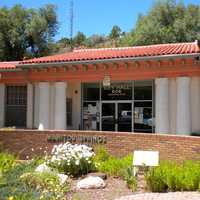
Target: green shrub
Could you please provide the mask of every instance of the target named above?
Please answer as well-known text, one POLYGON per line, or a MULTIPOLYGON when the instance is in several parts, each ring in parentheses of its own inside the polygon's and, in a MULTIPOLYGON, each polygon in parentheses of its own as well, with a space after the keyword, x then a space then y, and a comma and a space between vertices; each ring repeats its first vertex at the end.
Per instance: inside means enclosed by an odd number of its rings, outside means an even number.
POLYGON ((136 178, 133 173, 133 167, 131 166, 123 170, 123 179, 126 181, 128 188, 132 190, 133 191, 135 191, 137 186, 137 183, 136 178))
POLYGON ((38 200, 39 196, 35 194, 33 193, 35 192, 23 192, 19 193, 18 194, 14 196, 10 196, 9 195, 8 200, 38 200))
POLYGON ((15 167, 3 174, 2 179, 0 183, 0 199, 6 199, 6 200, 13 197, 13 200, 36 200, 40 199, 45 200, 60 200, 64 199, 65 193, 68 189, 68 185, 61 185, 60 186, 58 177, 55 174, 41 173, 40 174, 35 172, 35 168, 43 161, 41 160, 35 159, 37 160, 28 161, 24 163, 18 164, 17 163, 15 167))
POLYGON ((156 167, 154 168, 149 171, 148 172, 145 176, 146 181, 149 188, 152 192, 165 192, 167 190, 167 186, 165 180, 166 180, 165 175, 166 175, 165 170, 165 165, 163 164, 161 168, 161 164, 159 167, 156 167))
POLYGON ((133 158, 132 154, 130 154, 122 158, 117 158, 109 154, 103 146, 100 146, 97 150, 94 158, 95 164, 97 171, 99 171, 105 173, 109 176, 120 177, 125 180, 127 184, 130 189, 135 190, 136 188, 136 179, 134 175, 133 174, 133 168, 132 166, 133 158))
POLYGON ((94 158, 95 162, 104 162, 108 160, 111 156, 107 151, 104 146, 99 145, 96 149, 96 153, 94 158))
POLYGON ((68 190, 68 187, 65 185, 61 185, 60 182, 59 177, 55 174, 51 172, 52 173, 46 173, 48 172, 43 173, 34 172, 30 173, 26 173, 24 174, 20 177, 23 183, 29 188, 36 190, 40 195, 40 199, 54 199, 52 198, 59 199, 65 199, 65 194, 68 190))
POLYGON ((9 153, 5 152, 0 152, 0 174, 3 173, 7 172, 8 171, 14 167, 16 163, 16 157, 13 155, 9 153))
MULTIPOLYGON (((32 160, 34 161, 30 161, 19 164, 17 164, 10 170, 3 174, 2 180, 0 184, 0 199, 7 199, 12 196, 16 197, 19 199, 24 199, 21 197, 28 195, 30 196, 31 194, 35 197, 37 197, 34 199, 38 199, 39 196, 33 191, 30 191, 24 183, 20 180, 20 176, 25 173, 32 172, 33 172, 38 164, 38 161, 36 160, 32 160)), ((32 200, 34 198, 28 198, 32 200)))
POLYGON ((155 192, 177 191, 195 191, 198 189, 200 180, 200 162, 188 161, 182 164, 178 164, 174 162, 164 162, 160 164, 160 166, 154 168, 149 171, 145 176, 147 183, 147 184, 152 191, 155 192))
POLYGON ((132 155, 127 155, 129 156, 124 157, 120 159, 121 158, 115 158, 117 157, 110 156, 109 159, 103 162, 101 162, 97 163, 97 170, 101 172, 103 172, 110 176, 123 177, 123 174, 124 170, 131 166, 132 166, 132 155))

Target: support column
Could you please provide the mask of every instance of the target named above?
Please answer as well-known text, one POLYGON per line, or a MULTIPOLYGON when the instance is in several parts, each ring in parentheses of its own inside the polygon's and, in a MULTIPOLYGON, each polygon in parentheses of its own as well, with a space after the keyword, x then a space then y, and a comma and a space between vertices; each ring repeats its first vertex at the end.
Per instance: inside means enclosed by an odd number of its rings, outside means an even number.
POLYGON ((67 84, 64 82, 58 82, 56 83, 55 84, 55 108, 54 113, 55 111, 54 125, 54 129, 61 130, 65 130, 66 128, 66 90, 67 84))
POLYGON ((50 115, 49 108, 49 98, 50 94, 49 90, 50 88, 49 83, 45 82, 40 82, 39 85, 39 130, 48 129, 49 129, 49 113, 50 115))
POLYGON ((175 134, 176 132, 176 119, 177 103, 177 93, 176 78, 170 78, 169 81, 169 119, 170 127, 169 131, 171 134, 175 134))
POLYGON ((177 121, 177 128, 176 133, 180 135, 190 135, 191 131, 191 111, 190 106, 191 108, 190 97, 190 78, 188 77, 178 77, 177 80, 177 121))
POLYGON ((199 122, 200 116, 200 77, 192 77, 191 82, 191 110, 192 126, 192 133, 200 133, 200 120, 199 122))
POLYGON ((156 132, 159 133, 169 133, 169 82, 168 78, 159 78, 155 80, 156 88, 156 132))
POLYGON ((26 123, 27 128, 32 129, 33 127, 33 85, 29 83, 27 85, 27 121, 26 119, 27 123, 26 121, 27 125, 26 123))
POLYGON ((34 89, 34 128, 40 127, 39 126, 39 87, 38 85, 40 84, 36 83, 35 82, 34 89))
POLYGON ((54 130, 55 126, 54 128, 55 121, 54 123, 55 119, 54 121, 55 115, 55 111, 54 113, 55 107, 55 97, 56 99, 55 90, 55 85, 56 84, 52 83, 50 85, 50 117, 49 115, 50 127, 48 127, 52 130, 54 130))
POLYGON ((0 84, 0 128, 5 126, 5 84, 0 84))

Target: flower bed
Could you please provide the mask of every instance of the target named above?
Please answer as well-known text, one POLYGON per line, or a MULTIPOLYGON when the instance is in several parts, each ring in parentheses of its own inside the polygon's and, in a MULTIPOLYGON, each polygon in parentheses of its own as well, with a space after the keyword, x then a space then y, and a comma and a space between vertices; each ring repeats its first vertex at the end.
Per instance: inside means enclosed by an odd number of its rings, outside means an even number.
POLYGON ((68 142, 67 143, 56 145, 53 147, 52 152, 50 157, 47 161, 47 164, 51 167, 56 169, 60 172, 76 177, 79 176, 86 174, 94 169, 93 161, 94 153, 91 148, 85 145, 76 145, 78 144, 73 145, 68 142))

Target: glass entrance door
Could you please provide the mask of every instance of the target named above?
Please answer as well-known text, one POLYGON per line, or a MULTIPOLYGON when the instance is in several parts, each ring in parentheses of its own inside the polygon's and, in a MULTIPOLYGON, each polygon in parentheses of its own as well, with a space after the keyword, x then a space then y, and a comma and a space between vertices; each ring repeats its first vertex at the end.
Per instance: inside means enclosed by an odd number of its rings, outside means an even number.
POLYGON ((125 132, 131 132, 132 130, 132 103, 117 103, 117 107, 118 113, 117 118, 118 116, 117 120, 118 124, 117 122, 117 128, 118 130, 116 131, 125 132))
POLYGON ((115 131, 116 129, 116 104, 114 103, 102 103, 102 114, 101 118, 102 126, 102 131, 115 131))
POLYGON ((114 103, 102 103, 102 113, 101 117, 102 131, 114 131, 131 132, 132 130, 132 103, 113 102, 114 103))

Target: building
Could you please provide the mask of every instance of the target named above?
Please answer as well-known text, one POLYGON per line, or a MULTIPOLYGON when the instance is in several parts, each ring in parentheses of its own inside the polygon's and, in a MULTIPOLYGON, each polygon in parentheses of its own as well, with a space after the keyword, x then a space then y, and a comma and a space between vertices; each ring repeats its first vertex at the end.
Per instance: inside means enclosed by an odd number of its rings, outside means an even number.
POLYGON ((95 49, 82 49, 63 54, 31 59, 18 62, 0 62, 0 127, 6 127, 15 126, 20 128, 37 129, 50 129, 54 130, 75 129, 92 130, 115 131, 150 132, 180 134, 187 135, 200 132, 200 48, 197 41, 190 43, 182 43, 166 44, 132 47, 95 49))

